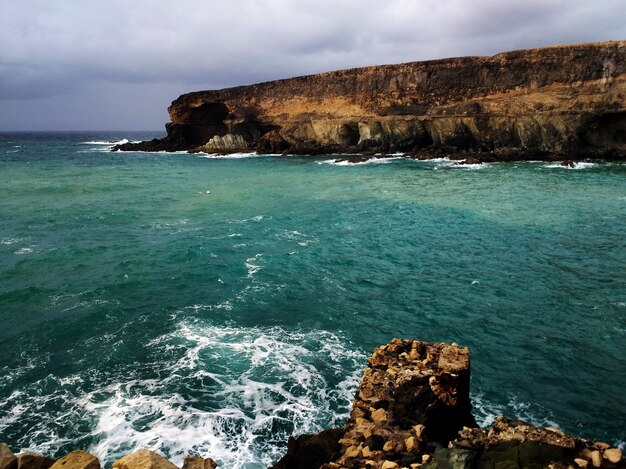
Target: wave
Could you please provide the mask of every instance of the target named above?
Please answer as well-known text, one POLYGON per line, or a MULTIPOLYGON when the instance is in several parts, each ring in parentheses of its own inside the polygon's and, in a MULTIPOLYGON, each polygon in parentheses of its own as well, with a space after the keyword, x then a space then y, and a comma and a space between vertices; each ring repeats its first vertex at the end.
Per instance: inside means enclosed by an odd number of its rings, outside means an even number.
POLYGON ((356 161, 356 162, 345 159, 341 159, 327 160, 317 161, 318 164, 327 164, 339 166, 356 166, 370 164, 385 164, 390 163, 394 160, 403 159, 406 157, 404 156, 392 156, 390 157, 375 157, 371 158, 361 161, 356 161))
POLYGON ((129 143, 138 143, 138 141, 131 141, 125 138, 121 138, 123 139, 115 141, 113 140, 108 140, 100 141, 102 140, 80 142, 83 144, 90 145, 102 145, 111 146, 124 144, 129 143))
POLYGON ((0 432, 18 424, 28 425, 21 446, 52 455, 66 443, 80 438, 91 443, 86 449, 108 465, 123 455, 141 448, 159 451, 180 467, 184 456, 190 454, 214 458, 223 467, 268 467, 284 453, 288 437, 294 433, 309 433, 344 424, 366 357, 341 335, 332 332, 287 330, 279 327, 223 327, 184 321, 171 332, 156 338, 147 344, 153 355, 153 363, 120 367, 104 376, 102 370, 88 370, 83 373, 60 377, 49 375, 27 388, 16 391, 0 402, 0 432), (137 376, 151 371, 153 376, 137 376))
POLYGON ((567 165, 560 163, 547 164, 543 167, 549 168, 570 169, 575 170, 588 169, 597 166, 597 163, 589 162, 572 162, 571 165, 567 165))
POLYGON ((201 158, 214 159, 239 159, 256 157, 265 156, 271 156, 266 154, 261 155, 255 152, 243 153, 221 154, 212 154, 201 152, 203 153, 197 153, 197 156, 201 158))

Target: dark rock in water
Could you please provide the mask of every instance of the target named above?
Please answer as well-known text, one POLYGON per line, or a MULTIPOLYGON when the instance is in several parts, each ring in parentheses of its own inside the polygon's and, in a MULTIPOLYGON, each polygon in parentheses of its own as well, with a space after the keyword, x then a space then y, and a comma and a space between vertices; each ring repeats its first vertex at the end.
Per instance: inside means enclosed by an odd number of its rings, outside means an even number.
POLYGON ((47 469, 52 466, 55 462, 55 460, 37 453, 29 452, 25 452, 18 455, 18 465, 17 469, 47 469))
POLYGON ((216 469, 217 465, 213 459, 209 458, 204 458, 197 456, 189 456, 185 457, 182 469, 216 469))
POLYGON ((10 449, 6 443, 0 443, 0 469, 17 469, 17 458, 10 449))
POLYGON ((343 429, 329 429, 321 432, 315 435, 302 435, 296 438, 291 437, 288 442, 288 449, 286 455, 275 464, 272 469, 317 469, 325 463, 332 461, 338 457, 340 448, 339 441, 344 432, 343 429))
POLYGON ((178 97, 168 109, 171 122, 166 125, 167 137, 159 141, 119 145, 115 149, 150 151, 191 149, 205 144, 215 137, 238 136, 261 152, 313 155, 325 153, 388 152, 402 151, 416 153, 425 148, 432 153, 440 149, 447 153, 475 152, 498 161, 538 159, 574 159, 589 158, 626 159, 626 41, 557 46, 508 52, 488 57, 465 57, 343 70, 220 90, 191 92, 178 97))

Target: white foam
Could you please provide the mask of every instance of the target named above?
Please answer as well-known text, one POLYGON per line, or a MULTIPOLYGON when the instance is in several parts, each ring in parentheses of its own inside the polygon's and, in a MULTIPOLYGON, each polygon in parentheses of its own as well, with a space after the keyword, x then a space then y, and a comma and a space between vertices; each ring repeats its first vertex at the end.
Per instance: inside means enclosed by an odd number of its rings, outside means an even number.
POLYGON ((142 448, 161 452, 180 466, 185 455, 195 454, 216 459, 223 468, 268 467, 281 456, 290 433, 316 432, 325 427, 340 425, 347 417, 365 358, 336 334, 323 331, 288 331, 281 328, 246 328, 206 326, 186 322, 172 332, 154 340, 148 345, 155 348, 167 347, 184 351, 179 358, 166 366, 159 380, 142 380, 124 379, 81 397, 76 404, 94 418, 92 436, 98 441, 88 450, 108 464, 123 454, 142 448), (189 386, 189 380, 209 386, 200 390, 211 395, 212 407, 187 398, 175 390, 189 386), (337 382, 332 386, 324 380, 320 365, 337 378, 337 382))
POLYGON ((376 157, 370 158, 362 161, 352 162, 346 159, 341 159, 327 160, 317 161, 317 164, 327 164, 339 166, 355 166, 371 164, 386 164, 390 163, 394 160, 403 159, 406 157, 404 155, 402 156, 376 157))
POLYGON ((543 167, 550 168, 569 169, 576 170, 587 169, 595 167, 598 164, 591 162, 573 162, 573 166, 565 165, 561 163, 548 164, 543 167))
POLYGON ((31 247, 23 247, 14 252, 14 254, 18 255, 22 255, 31 253, 33 252, 33 248, 31 247))
POLYGON ((201 152, 196 155, 201 158, 216 159, 238 159, 255 157, 264 156, 269 156, 267 155, 260 155, 255 152, 242 153, 222 154, 213 154, 201 152))
POLYGON ((132 142, 125 138, 120 139, 122 140, 114 141, 89 141, 81 142, 82 144, 91 145, 102 145, 111 146, 124 144, 129 143, 139 143, 138 141, 134 141, 132 142))
POLYGON ((247 278, 252 279, 255 273, 256 274, 260 269, 261 271, 262 266, 253 263, 255 262, 262 257, 262 253, 259 253, 254 256, 249 258, 245 260, 245 265, 247 269, 247 278))

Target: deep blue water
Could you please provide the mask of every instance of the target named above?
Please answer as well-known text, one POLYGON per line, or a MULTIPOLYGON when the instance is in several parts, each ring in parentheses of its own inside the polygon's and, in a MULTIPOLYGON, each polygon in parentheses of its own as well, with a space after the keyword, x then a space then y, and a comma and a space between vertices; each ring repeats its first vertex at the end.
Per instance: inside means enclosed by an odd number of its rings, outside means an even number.
POLYGON ((91 450, 109 464, 122 453, 139 447, 159 450, 178 463, 188 452, 214 457, 226 467, 265 467, 285 451, 287 436, 342 424, 371 349, 396 337, 452 341, 471 348, 473 405, 479 421, 485 425, 501 413, 623 446, 626 434, 626 164, 581 164, 574 170, 542 162, 458 167, 445 160, 420 162, 401 158, 351 166, 335 163, 333 158, 257 156, 215 159, 179 153, 110 153, 108 141, 150 139, 159 134, 119 132, 115 133, 0 134, 0 436, 15 452, 28 448, 58 456, 79 448, 91 450))

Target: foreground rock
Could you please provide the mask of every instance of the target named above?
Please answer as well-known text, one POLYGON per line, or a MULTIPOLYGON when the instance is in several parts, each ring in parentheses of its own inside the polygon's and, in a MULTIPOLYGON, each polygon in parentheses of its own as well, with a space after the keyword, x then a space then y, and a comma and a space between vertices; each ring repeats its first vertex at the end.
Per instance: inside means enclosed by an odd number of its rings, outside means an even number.
POLYGON ((499 417, 489 429, 477 428, 471 413, 469 394, 470 367, 469 350, 455 344, 435 343, 394 339, 390 344, 377 348, 369 359, 369 366, 365 371, 355 398, 350 418, 345 427, 333 431, 338 437, 335 446, 327 434, 305 435, 290 441, 287 454, 275 465, 274 469, 319 468, 329 469, 358 468, 392 469, 396 468, 453 469, 536 469, 546 467, 563 468, 626 467, 621 451, 604 443, 588 441, 568 436, 555 429, 534 427, 526 423, 499 417), (311 441, 323 440, 323 445, 313 446, 322 448, 311 465, 304 464, 311 452, 311 441), (325 458, 324 464, 319 465, 320 458, 325 458))
POLYGON ((261 152, 300 154, 372 152, 471 152, 481 161, 501 161, 527 159, 553 159, 558 160, 588 158, 626 159, 626 41, 610 42, 549 47, 503 53, 488 57, 468 57, 351 69, 220 90, 188 93, 175 100, 168 109, 171 121, 166 126, 167 138, 147 142, 119 145, 114 149, 153 151, 189 150, 222 152, 255 149, 261 152))

